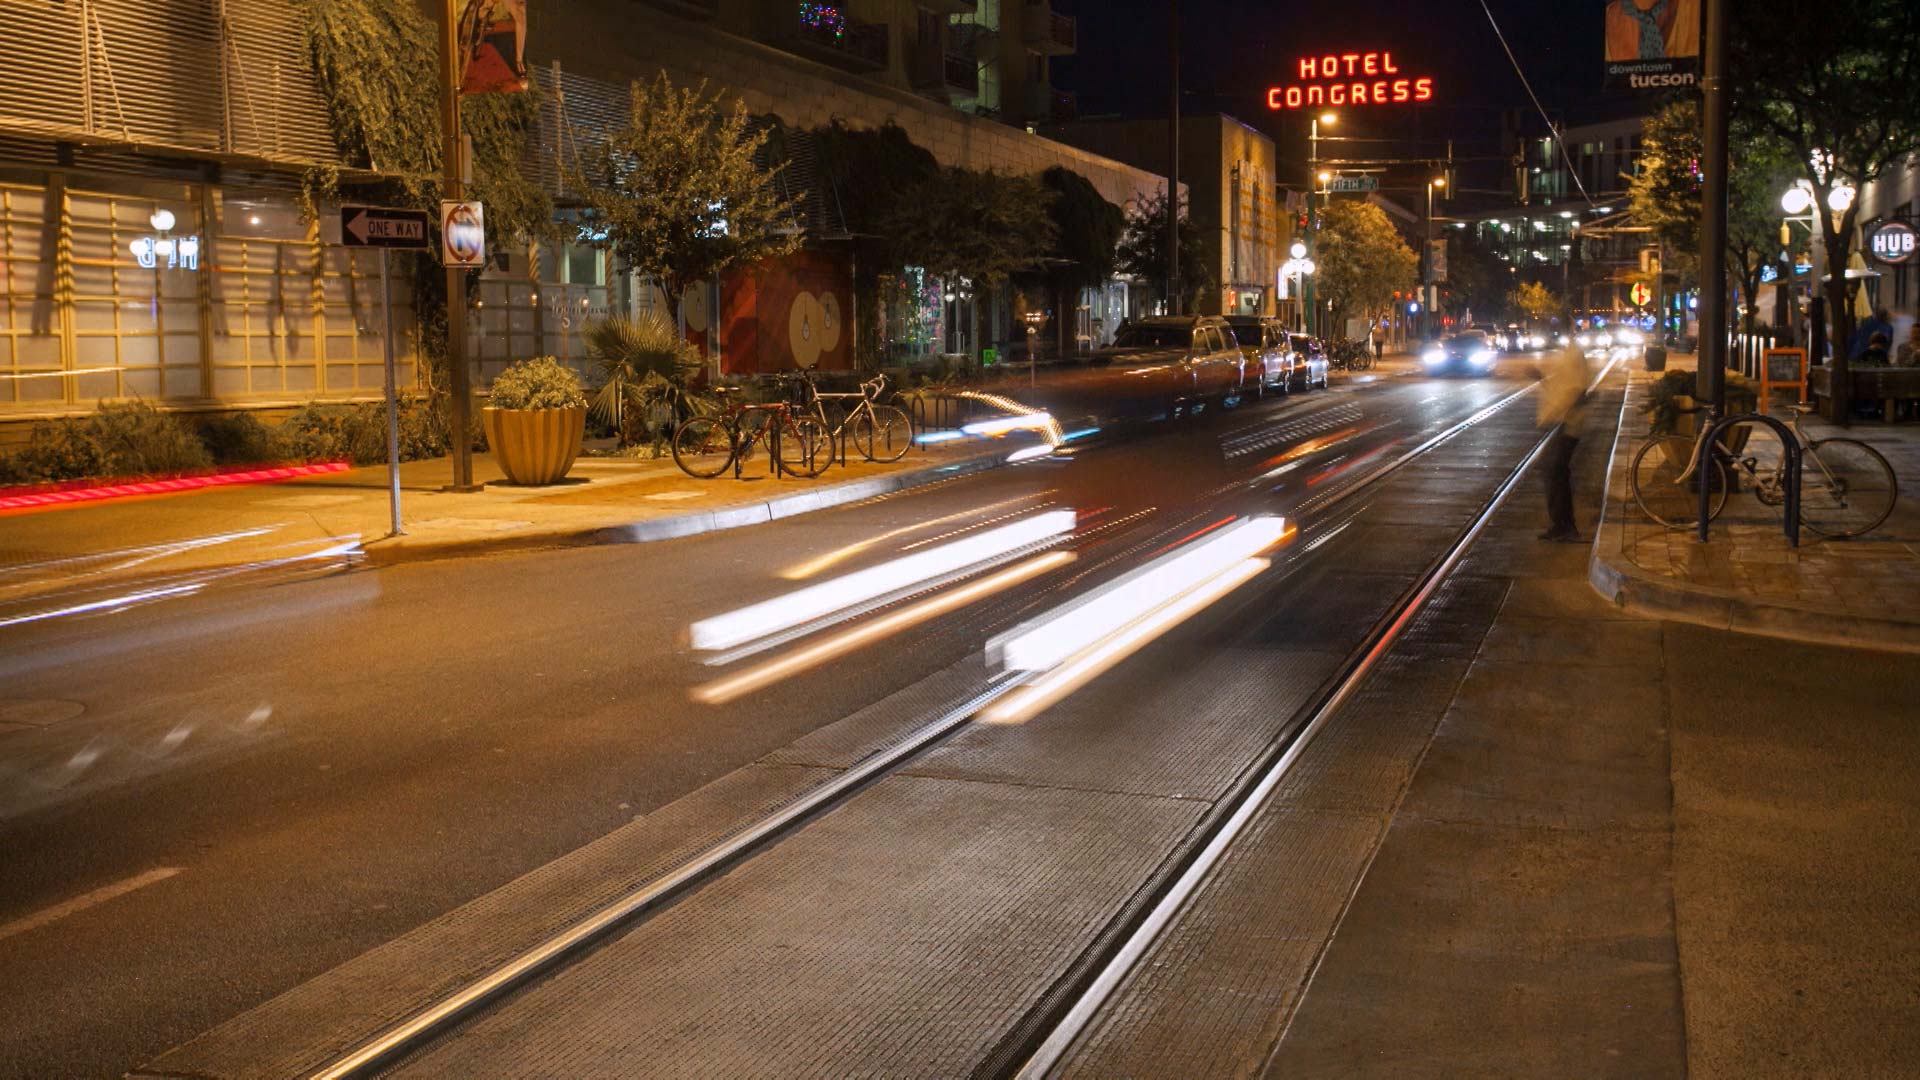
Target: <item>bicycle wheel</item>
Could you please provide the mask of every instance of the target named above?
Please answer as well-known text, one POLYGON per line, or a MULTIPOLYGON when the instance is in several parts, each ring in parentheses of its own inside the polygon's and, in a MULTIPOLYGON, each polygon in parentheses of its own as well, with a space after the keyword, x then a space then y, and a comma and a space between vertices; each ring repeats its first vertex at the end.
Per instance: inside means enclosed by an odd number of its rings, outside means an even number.
POLYGON ((913 427, 910 417, 902 410, 893 406, 873 406, 871 410, 855 418, 852 430, 852 438, 857 449, 870 461, 890 462, 899 460, 906 455, 913 442, 913 427))
POLYGON ((1893 469, 1882 455, 1868 445, 1851 439, 1839 438, 1813 441, 1801 456, 1800 515, 1805 526, 1829 538, 1858 537, 1881 525, 1892 512, 1897 496, 1897 482, 1893 469))
POLYGON ((731 425, 717 417, 699 416, 688 420, 680 425, 671 443, 674 462, 689 475, 703 479, 719 476, 731 463, 734 455, 736 433, 731 425))
POLYGON ((1697 526, 1699 522, 1699 485, 1704 476, 1710 484, 1710 519, 1718 516, 1727 501, 1730 485, 1725 467, 1717 455, 1709 459, 1710 468, 1700 470, 1683 483, 1680 478, 1694 445, 1685 438, 1650 439, 1636 454, 1629 475, 1630 488, 1637 504, 1650 519, 1669 529, 1682 529, 1697 526))
POLYGON ((815 477, 825 471, 833 461, 832 440, 827 428, 817 417, 810 415, 797 415, 786 418, 781 424, 778 443, 781 466, 784 471, 803 477, 815 477))

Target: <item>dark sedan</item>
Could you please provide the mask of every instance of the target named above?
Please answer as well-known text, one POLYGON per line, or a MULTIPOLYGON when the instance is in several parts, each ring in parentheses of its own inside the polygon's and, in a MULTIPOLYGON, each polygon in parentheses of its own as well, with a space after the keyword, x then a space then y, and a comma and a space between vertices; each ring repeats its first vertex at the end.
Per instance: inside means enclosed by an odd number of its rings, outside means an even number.
POLYGON ((1491 371, 1498 354, 1492 342, 1485 333, 1477 330, 1449 335, 1430 345, 1421 355, 1422 364, 1427 374, 1485 375, 1491 371))

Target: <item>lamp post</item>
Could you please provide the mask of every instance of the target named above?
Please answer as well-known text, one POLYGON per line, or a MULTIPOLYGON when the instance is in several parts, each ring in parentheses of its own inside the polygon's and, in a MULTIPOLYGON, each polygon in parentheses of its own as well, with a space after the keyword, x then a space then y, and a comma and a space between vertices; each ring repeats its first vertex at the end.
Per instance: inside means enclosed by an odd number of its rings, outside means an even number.
POLYGON ((1438 189, 1444 189, 1447 182, 1445 177, 1437 177, 1427 181, 1423 248, 1421 254, 1423 337, 1431 337, 1435 293, 1434 284, 1434 274, 1435 268, 1432 264, 1434 192, 1438 189))
MULTIPOLYGON (((1309 278, 1316 271, 1316 265, 1308 255, 1308 250, 1305 244, 1296 240, 1290 247, 1290 259, 1280 268, 1283 277, 1292 281, 1293 285, 1289 294, 1294 303, 1301 303, 1300 296, 1303 279, 1309 278)), ((1305 321, 1305 304, 1298 324, 1304 331, 1305 321)))
MULTIPOLYGON (((1332 127, 1337 121, 1337 114, 1326 112, 1312 118, 1309 141, 1308 230, 1312 248, 1317 249, 1317 214, 1313 196, 1316 192, 1316 186, 1323 188, 1330 175, 1320 171, 1318 167, 1318 129, 1322 122, 1332 127)), ((1311 335, 1317 332, 1318 315, 1310 276, 1305 285, 1304 307, 1307 314, 1305 332, 1311 335)))

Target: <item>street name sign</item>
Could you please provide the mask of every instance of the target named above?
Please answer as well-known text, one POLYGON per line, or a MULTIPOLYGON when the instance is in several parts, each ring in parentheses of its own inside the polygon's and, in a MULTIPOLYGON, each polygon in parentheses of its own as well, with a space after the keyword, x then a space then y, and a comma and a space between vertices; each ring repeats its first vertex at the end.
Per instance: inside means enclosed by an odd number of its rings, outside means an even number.
POLYGON ((1372 192, 1378 189, 1378 179, 1371 176, 1335 176, 1328 181, 1327 188, 1328 192, 1372 192))
POLYGON ((430 246, 428 238, 429 216, 427 211, 421 210, 353 205, 342 205, 341 210, 341 242, 343 246, 427 250, 430 246))

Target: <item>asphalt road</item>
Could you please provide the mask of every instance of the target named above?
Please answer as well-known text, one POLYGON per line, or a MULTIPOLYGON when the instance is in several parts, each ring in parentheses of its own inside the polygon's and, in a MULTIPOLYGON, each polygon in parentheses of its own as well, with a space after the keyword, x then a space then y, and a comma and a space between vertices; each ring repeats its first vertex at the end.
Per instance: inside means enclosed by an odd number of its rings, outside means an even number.
MULTIPOLYGON (((1089 436, 1073 454, 767 526, 654 545, 584 549, 419 564, 164 601, 127 610, 0 630, 0 675, 8 702, 66 717, 43 728, 0 733, 0 963, 11 991, 0 1000, 0 1076, 112 1075, 977 651, 988 631, 1137 564, 1154 551, 1231 513, 1311 513, 1318 496, 1517 388, 1518 381, 1400 377, 1089 436), (912 629, 847 661, 719 707, 690 703, 688 689, 714 677, 684 640, 689 623, 796 587, 782 572, 865 541, 820 576, 877 564, 907 546, 1040 506, 1071 507, 1102 531, 1073 569, 1014 594, 912 629)), ((1385 566, 1414 559, 1383 531, 1349 537, 1348 548, 1385 566)), ((1342 652, 1365 620, 1331 619, 1320 651, 1342 652)), ((1337 607, 1339 581, 1328 578, 1323 599, 1337 607)))

